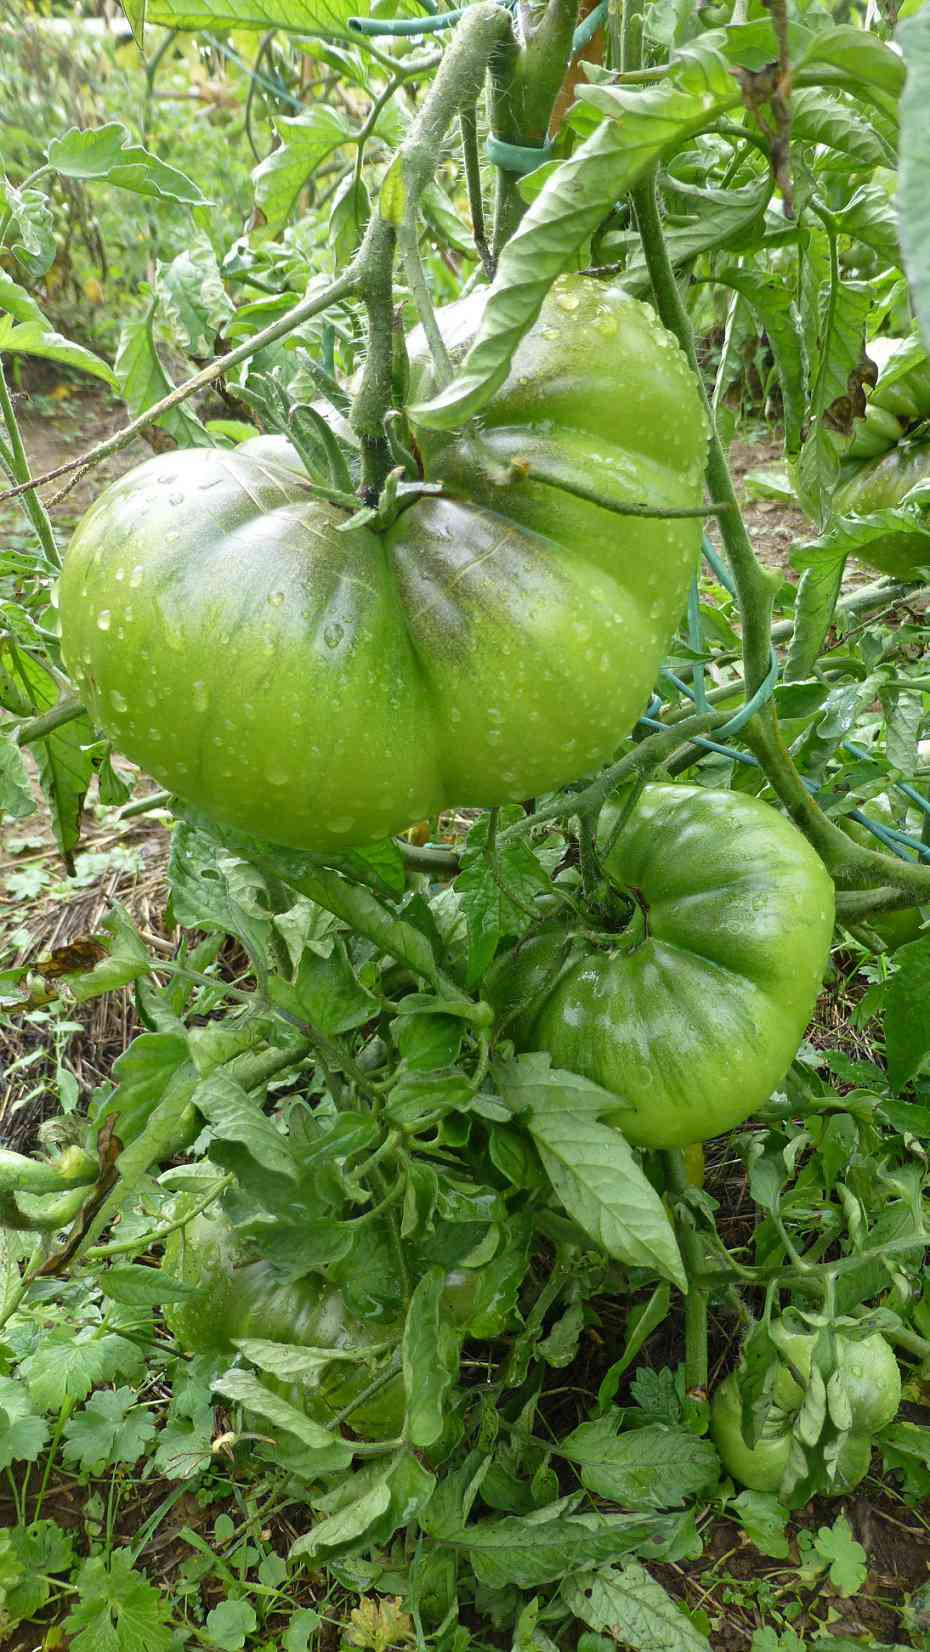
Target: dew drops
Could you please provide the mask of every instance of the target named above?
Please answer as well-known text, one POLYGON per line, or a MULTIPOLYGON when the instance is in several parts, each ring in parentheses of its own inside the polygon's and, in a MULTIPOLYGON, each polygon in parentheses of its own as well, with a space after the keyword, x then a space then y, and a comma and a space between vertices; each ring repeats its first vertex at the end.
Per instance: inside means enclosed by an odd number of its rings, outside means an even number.
POLYGON ((198 680, 192 686, 192 699, 195 710, 202 713, 208 709, 210 697, 208 687, 204 681, 198 680))
POLYGON ((103 632, 109 631, 112 621, 112 616, 111 611, 103 609, 97 614, 97 628, 103 632))
POLYGON ((110 694, 110 700, 116 712, 122 714, 128 710, 128 703, 126 698, 119 690, 113 689, 110 694))
POLYGON ((323 638, 325 645, 330 649, 336 649, 344 636, 344 626, 338 622, 330 622, 325 627, 323 633, 323 638))
POLYGON ((562 310, 568 313, 572 313, 578 309, 580 300, 577 294, 569 292, 559 292, 556 297, 556 303, 562 310))
POLYGON ((141 586, 143 575, 143 565, 137 564, 132 570, 129 580, 130 588, 137 589, 141 586))

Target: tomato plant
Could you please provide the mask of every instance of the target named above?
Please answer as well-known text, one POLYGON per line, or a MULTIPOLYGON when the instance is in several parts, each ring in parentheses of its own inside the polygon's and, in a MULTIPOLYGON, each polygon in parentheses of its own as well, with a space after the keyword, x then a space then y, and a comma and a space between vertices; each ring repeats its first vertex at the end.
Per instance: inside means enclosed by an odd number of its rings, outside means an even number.
MULTIPOLYGON (((548 1652, 588 1641, 708 1650, 712 1639, 822 1641, 828 1587, 853 1596, 865 1573, 842 1515, 812 1538, 785 1525, 818 1497, 873 1496, 870 1468, 916 1505, 930 1496, 930 1435, 920 1419, 930 1361, 926 1210, 930 1132, 930 684, 928 657, 926 119, 930 10, 871 6, 599 4, 342 9, 303 0, 134 0, 94 104, 56 102, 72 27, 78 69, 113 18, 41 17, 57 44, 46 103, 32 44, 17 119, 0 194, 0 474, 14 529, 0 547, 0 807, 18 824, 45 810, 66 870, 54 883, 49 845, 20 827, 0 907, 0 1030, 11 1058, 0 1180, 0 1442, 4 1479, 0 1620, 36 1643, 109 1644, 128 1620, 139 1642, 304 1651, 315 1633, 360 1646, 548 1652), (36 360, 61 377, 101 437, 47 467, 34 447, 36 360), (113 303, 92 351, 63 304, 74 224, 113 303), (762 1558, 748 1618, 728 1621, 712 1529, 722 1515, 762 1558), (39 942, 11 908, 30 886, 44 893, 39 942), (52 1517, 91 1484, 83 1524, 52 1517), (111 390, 130 415, 97 419, 111 390)), ((892 1645, 914 1624, 874 1590, 867 1632, 892 1645)))

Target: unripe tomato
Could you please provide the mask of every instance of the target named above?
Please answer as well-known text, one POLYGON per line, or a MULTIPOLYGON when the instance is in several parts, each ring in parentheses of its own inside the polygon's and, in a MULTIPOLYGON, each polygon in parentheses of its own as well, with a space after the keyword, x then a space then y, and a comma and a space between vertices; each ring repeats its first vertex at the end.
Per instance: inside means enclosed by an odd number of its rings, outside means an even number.
MULTIPOLYGON (((901 1400, 901 1379, 895 1352, 880 1334, 874 1333, 857 1341, 837 1330, 835 1337, 835 1370, 842 1374, 851 1412, 851 1427, 839 1454, 836 1475, 827 1488, 830 1495, 841 1495, 859 1483, 869 1468, 872 1437, 894 1418, 901 1400)), ((779 1491, 790 1454, 792 1428, 805 1394, 785 1363, 777 1373, 772 1394, 773 1403, 756 1446, 750 1447, 743 1438, 741 1402, 736 1372, 729 1375, 714 1393, 710 1429, 725 1469, 735 1480, 753 1491, 779 1491)), ((789 1331, 778 1321, 770 1330, 786 1361, 790 1361, 802 1378, 809 1378, 817 1336, 789 1331)))
MULTIPOLYGON (((373 841, 452 805, 494 805, 546 791, 600 765, 641 713, 683 605, 701 541, 698 520, 626 517, 565 490, 594 487, 607 502, 676 507, 700 505, 706 429, 698 388, 679 346, 645 305, 601 282, 570 275, 555 283, 536 324, 516 350, 510 376, 481 415, 458 434, 415 431, 427 478, 445 491, 411 503, 386 531, 347 526, 350 511, 308 495, 306 475, 285 442, 262 438, 232 451, 195 449, 154 457, 107 488, 79 525, 66 558, 59 594, 63 652, 78 691, 118 748, 165 785, 221 822, 274 841, 311 850, 373 841)), ((442 311, 441 325, 454 355, 473 336, 483 299, 480 293, 442 311)), ((411 340, 411 378, 419 394, 430 385, 424 349, 411 340)))
MULTIPOLYGON (((755 797, 692 786, 647 785, 603 867, 613 884, 632 893, 641 911, 634 941, 619 932, 613 950, 556 926, 519 946, 491 970, 482 992, 503 1013, 520 1006, 506 1033, 524 1050, 546 1050, 555 1065, 580 1074, 617 1095, 623 1105, 608 1118, 631 1142, 644 1147, 676 1147, 707 1139, 741 1122, 766 1101, 793 1059, 820 990, 833 932, 834 888, 821 860, 791 822, 755 797)), ((617 813, 610 805, 602 813, 601 842, 608 841, 617 813)))
MULTIPOLYGON (((165 1308, 165 1321, 186 1352, 236 1357, 236 1339, 250 1338, 284 1342, 290 1346, 358 1350, 400 1337, 400 1325, 364 1324, 349 1314, 340 1292, 313 1274, 289 1284, 277 1283, 268 1261, 243 1262, 234 1231, 220 1213, 203 1214, 169 1237, 165 1250, 165 1269, 174 1276, 202 1288, 203 1295, 165 1308)), ((263 1371, 262 1382, 317 1421, 326 1426, 373 1380, 370 1365, 337 1360, 322 1369, 317 1385, 282 1381, 263 1371)), ((402 1430, 405 1404, 403 1384, 399 1374, 370 1400, 352 1412, 346 1422, 352 1431, 373 1438, 395 1438, 402 1430)))
MULTIPOLYGON (((919 483, 930 478, 930 442, 896 445, 879 458, 863 463, 839 488, 833 498, 833 510, 838 515, 864 515, 897 506, 908 492, 919 483)), ((913 578, 918 567, 930 564, 930 528, 911 534, 888 534, 855 551, 855 556, 867 566, 898 579, 913 578)))

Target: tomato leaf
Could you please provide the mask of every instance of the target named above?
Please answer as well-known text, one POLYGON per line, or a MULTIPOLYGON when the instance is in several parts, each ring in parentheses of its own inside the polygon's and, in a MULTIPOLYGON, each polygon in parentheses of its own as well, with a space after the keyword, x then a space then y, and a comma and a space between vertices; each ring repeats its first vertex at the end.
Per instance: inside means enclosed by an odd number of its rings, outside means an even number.
POLYGON ((612 1638, 630 1646, 655 1652, 710 1652, 710 1643, 702 1632, 643 1566, 635 1561, 629 1561, 620 1569, 612 1567, 573 1578, 562 1592, 566 1603, 575 1616, 597 1631, 609 1630, 612 1638))
POLYGON ((88 349, 65 338, 42 319, 25 321, 17 325, 9 315, 0 316, 0 352, 23 355, 47 359, 89 374, 104 381, 115 389, 116 381, 113 371, 105 361, 88 349))
POLYGON ((930 1049, 930 1018, 927 1013, 927 1006, 930 1001, 930 934, 898 949, 895 957, 896 969, 885 989, 885 1035, 889 1077, 894 1090, 901 1090, 917 1072, 930 1049))
POLYGON ((338 1453, 341 1463, 332 1467, 348 1468, 353 1456, 351 1445, 345 1442, 268 1389, 250 1372, 233 1368, 214 1380, 211 1387, 225 1398, 245 1407, 273 1425, 293 1435, 312 1450, 325 1450, 328 1455, 336 1448, 343 1448, 338 1453))
POLYGON ((353 39, 346 20, 352 14, 368 15, 370 8, 368 0, 148 0, 146 21, 177 29, 212 30, 226 27, 257 30, 278 29, 313 37, 353 39))
POLYGON ((720 1465, 713 1445, 680 1427, 654 1424, 616 1436, 620 1413, 581 1425, 560 1442, 559 1451, 579 1466, 583 1485, 592 1492, 622 1506, 659 1509, 677 1507, 717 1481, 720 1465))
POLYGON ((685 1291, 688 1284, 672 1225, 661 1201, 619 1131, 571 1109, 571 1092, 567 1093, 562 1111, 531 1112, 527 1125, 552 1186, 567 1212, 608 1255, 627 1264, 653 1268, 685 1291))
MULTIPOLYGON (((567 1589, 575 1590, 573 1574, 588 1566, 606 1563, 639 1548, 668 1529, 670 1517, 629 1514, 598 1515, 594 1517, 564 1515, 557 1504, 547 1519, 548 1510, 539 1510, 535 1518, 509 1517, 481 1522, 445 1537, 445 1541, 465 1549, 478 1580, 493 1589, 511 1585, 530 1590, 563 1577, 572 1579, 567 1589)), ((686 1641, 675 1643, 675 1652, 682 1652, 686 1641)))
POLYGON ((349 139, 352 131, 342 114, 321 103, 314 103, 306 112, 294 118, 280 117, 273 122, 280 143, 253 171, 255 202, 263 217, 259 240, 271 240, 287 221, 300 193, 329 154, 349 139))
POLYGON ((436 428, 454 428, 482 409, 506 378, 516 346, 536 318, 554 278, 567 268, 573 255, 610 212, 618 199, 641 179, 667 149, 700 132, 741 101, 739 87, 722 55, 698 43, 675 55, 670 77, 643 90, 603 86, 579 86, 578 95, 607 118, 573 155, 550 174, 543 189, 502 251, 495 280, 490 289, 477 336, 453 382, 427 403, 410 409, 414 421, 436 428))
POLYGON ((388 1511, 391 1501, 391 1493, 386 1475, 359 1497, 322 1521, 318 1521, 291 1546, 290 1557, 312 1559, 324 1550, 340 1548, 365 1534, 378 1518, 388 1511))
POLYGON ((440 1302, 445 1280, 444 1269, 434 1266, 419 1281, 410 1300, 402 1343, 402 1367, 407 1399, 406 1433, 412 1445, 418 1448, 430 1447, 440 1438, 444 1424, 444 1400, 458 1369, 458 1342, 440 1320, 440 1302))
POLYGON ((6 814, 16 821, 34 814, 37 806, 31 788, 28 771, 19 748, 12 741, 0 737, 0 814, 6 814))
POLYGON ((160 160, 141 146, 133 144, 128 129, 119 122, 111 122, 86 130, 71 128, 47 145, 48 164, 62 176, 83 181, 103 180, 141 195, 192 205, 211 205, 197 184, 175 168, 160 160))
POLYGON ((298 1170, 289 1141, 262 1112, 258 1100, 226 1074, 216 1073, 197 1086, 192 1100, 210 1126, 212 1133, 221 1140, 240 1143, 263 1168, 297 1182, 298 1170))

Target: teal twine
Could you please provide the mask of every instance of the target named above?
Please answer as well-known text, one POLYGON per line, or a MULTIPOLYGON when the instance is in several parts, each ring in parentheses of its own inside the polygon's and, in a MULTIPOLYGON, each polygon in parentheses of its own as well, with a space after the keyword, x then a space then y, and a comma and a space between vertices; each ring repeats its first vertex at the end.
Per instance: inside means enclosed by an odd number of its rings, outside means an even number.
POLYGON ((705 534, 702 540, 702 553, 718 582, 727 590, 730 595, 735 597, 737 593, 734 584, 727 568, 714 550, 705 534))
POLYGON ((770 647, 770 666, 765 678, 751 697, 739 710, 719 731, 723 735, 738 733, 758 710, 771 699, 780 673, 780 664, 775 649, 770 647))
POLYGON ((303 102, 292 95, 280 81, 274 80, 253 68, 234 50, 213 36, 209 36, 209 42, 226 58, 237 65, 256 83, 280 100, 299 112, 305 108, 303 102))
POLYGON ((501 170, 520 175, 528 174, 554 157, 554 145, 549 143, 536 147, 513 145, 491 134, 486 141, 486 152, 488 160, 501 170))
POLYGON ((349 28, 355 33, 368 37, 392 37, 415 36, 442 31, 454 26, 465 13, 466 8, 459 8, 443 13, 435 13, 424 18, 377 19, 351 15, 347 20, 349 28))
POLYGON ((694 664, 692 679, 694 690, 694 702, 699 712, 706 712, 708 708, 705 686, 705 677, 703 659, 704 646, 699 604, 700 600, 698 580, 696 573, 692 579, 688 600, 688 639, 690 648, 697 657, 694 664))
MULTIPOLYGON (((893 784, 896 789, 926 815, 930 816, 930 801, 908 783, 903 781, 894 781, 893 784)), ((873 761, 872 753, 850 741, 845 741, 842 747, 844 751, 860 760, 873 761)))
POLYGON ((608 0, 599 0, 598 4, 579 24, 574 32, 572 43, 572 56, 576 56, 589 41, 606 20, 608 11, 608 0))

